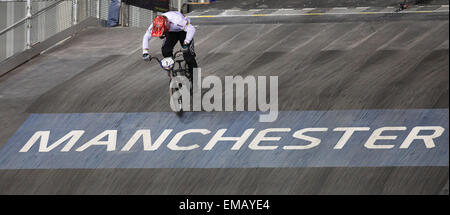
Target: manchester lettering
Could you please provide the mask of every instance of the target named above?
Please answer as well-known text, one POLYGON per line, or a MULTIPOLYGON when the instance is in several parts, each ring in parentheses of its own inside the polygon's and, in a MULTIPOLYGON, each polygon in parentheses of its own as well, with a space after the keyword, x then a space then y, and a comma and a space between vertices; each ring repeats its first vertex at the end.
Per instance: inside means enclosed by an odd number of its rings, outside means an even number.
POLYGON ((136 131, 131 135, 122 133, 117 130, 106 130, 101 132, 96 136, 86 142, 79 141, 86 132, 85 130, 73 130, 61 137, 52 137, 52 132, 48 130, 44 131, 36 131, 18 152, 24 153, 30 151, 34 146, 38 146, 38 151, 43 153, 47 152, 56 151, 66 152, 73 151, 81 153, 90 148, 101 147, 108 152, 117 151, 127 152, 133 149, 138 144, 142 144, 143 151, 155 151, 161 148, 164 143, 169 150, 176 151, 181 151, 202 150, 206 151, 213 150, 216 145, 221 144, 228 144, 230 150, 239 150, 246 145, 251 150, 257 151, 278 150, 309 150, 317 147, 322 143, 321 135, 322 137, 329 132, 337 132, 342 137, 333 145, 333 150, 344 150, 346 144, 356 133, 371 132, 367 139, 360 144, 366 148, 372 150, 387 150, 395 148, 403 149, 407 149, 416 144, 421 144, 427 149, 431 149, 436 147, 435 139, 439 137, 444 133, 445 129, 440 126, 417 126, 409 128, 402 126, 396 127, 382 127, 378 128, 360 127, 346 127, 326 128, 322 127, 310 128, 305 128, 298 130, 294 130, 290 128, 268 128, 258 131, 254 128, 250 128, 243 130, 240 136, 227 136, 228 129, 208 130, 210 129, 190 129, 184 130, 174 133, 172 129, 166 129, 157 135, 149 129, 141 129, 136 131), (210 138, 210 140, 201 145, 201 143, 191 143, 183 142, 183 138, 188 135, 194 137, 199 137, 204 136, 210 138), (122 143, 118 143, 118 135, 129 135, 128 140, 122 143), (283 138, 288 138, 288 144, 282 147, 277 144, 283 138), (397 139, 402 133, 407 136, 402 140, 397 139), (49 141, 51 137, 58 140, 52 143, 49 141), (253 134, 254 138, 250 138, 253 134))

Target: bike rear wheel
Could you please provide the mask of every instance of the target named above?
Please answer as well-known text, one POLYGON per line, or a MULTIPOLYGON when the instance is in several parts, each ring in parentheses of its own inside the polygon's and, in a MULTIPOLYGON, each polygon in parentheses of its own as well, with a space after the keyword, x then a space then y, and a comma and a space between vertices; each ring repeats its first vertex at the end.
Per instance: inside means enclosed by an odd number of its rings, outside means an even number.
POLYGON ((177 86, 176 88, 170 87, 169 91, 170 99, 169 101, 172 109, 175 113, 180 114, 183 112, 183 102, 182 97, 183 96, 179 95, 179 89, 177 86))
MULTIPOLYGON (((169 74, 171 77, 169 89, 170 100, 170 104, 173 111, 180 117, 185 110, 183 110, 183 97, 182 88, 183 90, 187 89, 182 87, 187 87, 190 89, 186 92, 188 92, 191 99, 192 99, 192 82, 191 78, 187 77, 186 74, 186 69, 181 69, 173 71, 169 74)), ((189 99, 186 101, 189 102, 189 99)))

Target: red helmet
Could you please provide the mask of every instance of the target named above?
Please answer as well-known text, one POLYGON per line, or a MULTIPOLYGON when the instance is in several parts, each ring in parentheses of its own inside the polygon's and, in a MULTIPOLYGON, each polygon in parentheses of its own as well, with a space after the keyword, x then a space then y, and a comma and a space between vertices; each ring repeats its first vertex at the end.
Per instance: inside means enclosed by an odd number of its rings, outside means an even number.
POLYGON ((152 34, 153 37, 162 37, 165 33, 165 32, 169 30, 169 24, 167 18, 164 16, 158 16, 154 19, 153 23, 152 34))

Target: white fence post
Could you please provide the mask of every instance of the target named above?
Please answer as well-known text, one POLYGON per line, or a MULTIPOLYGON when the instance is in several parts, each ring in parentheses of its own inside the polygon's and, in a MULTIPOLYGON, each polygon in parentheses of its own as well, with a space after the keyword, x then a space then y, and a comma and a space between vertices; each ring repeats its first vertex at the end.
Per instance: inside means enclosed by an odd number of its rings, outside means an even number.
POLYGON ((96 18, 99 19, 100 19, 100 0, 97 0, 96 7, 96 18))
POLYGON ((31 0, 27 0, 27 13, 26 18, 27 16, 26 23, 26 49, 30 49, 31 47, 31 17, 32 19, 31 10, 31 0))
POLYGON ((77 14, 78 10, 78 0, 72 0, 72 24, 75 25, 78 23, 78 16, 77 18, 78 12, 77 14))

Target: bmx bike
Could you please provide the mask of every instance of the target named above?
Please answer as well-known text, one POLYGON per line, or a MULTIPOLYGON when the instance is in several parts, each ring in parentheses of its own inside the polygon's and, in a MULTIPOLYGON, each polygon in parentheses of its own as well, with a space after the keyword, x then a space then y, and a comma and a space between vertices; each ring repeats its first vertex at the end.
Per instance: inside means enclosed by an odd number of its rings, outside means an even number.
MULTIPOLYGON (((192 97, 192 75, 188 71, 187 65, 184 59, 179 57, 182 57, 183 51, 179 50, 173 54, 173 58, 169 58, 160 59, 156 57, 152 57, 151 59, 155 59, 160 65, 168 74, 169 78, 169 88, 170 103, 172 110, 180 116, 183 114, 183 107, 191 104, 183 104, 183 96, 186 96, 188 92, 190 98, 192 97), (174 60, 170 63, 171 59, 174 60), (171 63, 173 65, 167 65, 171 63)), ((190 99, 188 101, 184 101, 190 103, 190 99)))

